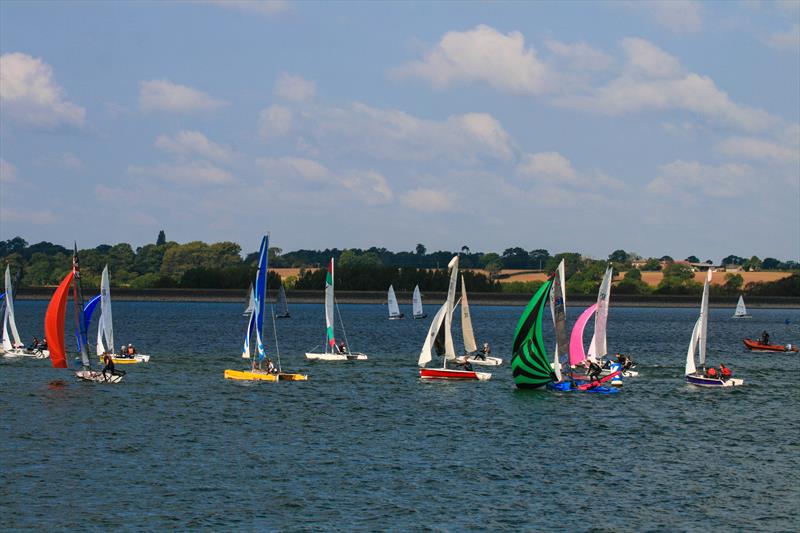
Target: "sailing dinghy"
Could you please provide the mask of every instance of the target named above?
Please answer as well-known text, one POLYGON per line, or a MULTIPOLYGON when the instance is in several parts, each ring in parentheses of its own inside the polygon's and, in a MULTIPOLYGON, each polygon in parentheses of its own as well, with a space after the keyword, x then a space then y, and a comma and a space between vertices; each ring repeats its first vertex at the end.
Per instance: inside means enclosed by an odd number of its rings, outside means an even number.
POLYGON ((416 285, 413 293, 412 300, 412 313, 413 319, 423 319, 427 317, 427 314, 424 313, 423 308, 420 290, 418 285, 416 285))
POLYGON ((2 344, 3 352, 3 356, 8 358, 27 357, 42 359, 49 356, 49 350, 35 350, 33 351, 27 350, 22 342, 16 325, 14 305, 14 292, 11 279, 10 268, 7 264, 5 271, 5 289, 6 289, 4 301, 5 306, 3 314, 2 344))
POLYGON ((389 320, 396 320, 404 318, 404 314, 400 312, 398 302, 392 285, 389 286, 388 293, 388 300, 389 320))
POLYGON ((325 297, 326 337, 324 348, 324 352, 314 352, 320 346, 317 346, 305 354, 305 357, 310 360, 333 361, 344 361, 365 360, 369 359, 367 355, 359 352, 354 352, 350 350, 340 313, 339 318, 342 323, 342 329, 344 340, 337 344, 334 329, 335 324, 334 315, 334 306, 338 310, 334 297, 334 259, 331 258, 326 276, 325 297))
POLYGON ((564 280, 564 264, 563 259, 555 274, 537 290, 525 308, 518 322, 512 346, 512 357, 511 361, 512 373, 517 388, 530 389, 545 387, 555 390, 606 393, 613 393, 618 391, 599 385, 616 377, 618 371, 595 381, 576 380, 562 374, 559 353, 569 353, 569 343, 566 333, 566 321, 564 280), (553 362, 548 359, 542 335, 542 322, 545 304, 549 299, 557 340, 553 362))
MULTIPOLYGON (((98 323, 98 332, 96 344, 96 353, 102 361, 104 355, 109 354, 115 364, 136 364, 149 362, 151 355, 141 354, 128 355, 122 353, 118 354, 114 353, 115 346, 114 340, 112 310, 111 306, 110 285, 108 269, 108 265, 106 265, 101 276, 101 280, 99 300, 101 311, 98 323)), ((91 317, 92 307, 87 314, 87 308, 84 309, 85 323, 85 331, 87 330, 91 317)), ((92 305, 92 300, 86 306, 92 305)))
POLYGON ((124 372, 106 373, 92 369, 88 353, 86 326, 83 315, 84 308, 77 247, 75 244, 72 270, 63 278, 49 302, 45 318, 45 337, 48 341, 51 363, 54 368, 68 368, 65 345, 64 333, 66 308, 66 302, 71 288, 73 297, 74 311, 80 348, 81 369, 75 372, 76 377, 84 381, 108 383, 118 383, 122 381, 124 372))
POLYGON ((692 333, 690 343, 688 348, 685 369, 685 380, 690 384, 703 387, 729 387, 743 385, 744 380, 735 378, 723 379, 719 377, 707 377, 705 370, 707 337, 709 306, 709 288, 713 271, 709 269, 704 284, 701 303, 700 315, 695 324, 692 333), (702 370, 698 372, 695 362, 695 352, 700 353, 698 362, 702 370))
POLYGON ((455 361, 462 364, 466 362, 474 365, 489 366, 498 366, 502 364, 502 359, 490 356, 481 351, 479 352, 477 346, 472 325, 470 312, 464 278, 463 274, 461 277, 461 289, 462 293, 461 300, 461 315, 462 335, 465 351, 465 355, 458 357, 455 361))
POLYGON ((291 318, 289 310, 285 290, 283 284, 280 284, 278 292, 278 299, 277 303, 278 311, 275 318, 291 318))
POLYGON ((280 355, 277 343, 277 332, 275 325, 273 312, 273 326, 277 358, 275 363, 267 359, 267 350, 265 344, 264 319, 266 311, 268 256, 268 236, 263 236, 259 252, 258 268, 253 292, 254 296, 254 303, 252 312, 250 313, 241 356, 242 358, 251 360, 250 368, 246 370, 240 370, 228 369, 224 370, 224 378, 242 381, 305 381, 309 378, 304 374, 283 372, 281 368, 280 355), (255 352, 251 348, 251 337, 255 333, 255 352), (266 359, 268 368, 263 368, 263 364, 266 359))
POLYGON ((254 293, 254 288, 252 283, 251 283, 248 290, 248 303, 241 316, 250 316, 253 312, 255 304, 254 293))
POLYGON ((731 318, 738 319, 751 319, 752 315, 748 314, 742 295, 740 295, 734 314, 731 318))
POLYGON ((452 269, 447 299, 435 316, 430 327, 418 359, 419 373, 421 379, 428 380, 470 380, 485 381, 491 379, 491 373, 462 369, 453 369, 447 368, 447 361, 455 361, 456 357, 452 335, 452 319, 458 272, 458 265, 459 259, 456 255, 447 266, 452 269), (432 359, 433 349, 438 355, 443 357, 441 368, 425 368, 432 359))

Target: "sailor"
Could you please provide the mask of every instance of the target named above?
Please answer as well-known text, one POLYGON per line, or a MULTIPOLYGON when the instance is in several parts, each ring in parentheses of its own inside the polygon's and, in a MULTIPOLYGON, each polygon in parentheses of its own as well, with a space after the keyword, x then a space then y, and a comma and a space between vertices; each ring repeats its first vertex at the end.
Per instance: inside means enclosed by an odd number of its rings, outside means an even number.
POLYGON ((41 342, 39 343, 38 348, 40 352, 43 352, 48 349, 47 342, 46 338, 43 338, 41 342))
POLYGON ((347 354, 348 352, 346 344, 345 344, 343 340, 339 345, 339 352, 342 354, 347 354))
POLYGON ((622 369, 623 370, 627 370, 631 367, 633 363, 631 359, 625 355, 620 353, 618 353, 616 357, 617 357, 617 361, 620 365, 622 369))
POLYGON ((38 339, 35 335, 30 345, 27 349, 32 352, 36 351, 39 346, 39 341, 38 339))
POLYGON ((761 335, 761 343, 765 345, 768 345, 769 343, 769 335, 767 331, 765 330, 764 330, 761 335))
POLYGON ((136 353, 136 349, 134 348, 132 344, 128 344, 127 353, 127 354, 129 358, 133 358, 136 353))
POLYGON ((732 371, 722 363, 720 363, 720 372, 721 378, 725 381, 726 381, 732 377, 732 371))
POLYGON ((480 359, 485 361, 487 356, 489 356, 491 352, 491 350, 490 346, 488 342, 484 342, 482 349, 477 352, 476 357, 480 359))
POLYGON ((465 359, 464 363, 462 365, 464 370, 467 371, 473 371, 473 368, 470 362, 465 359))
POLYGON ((105 366, 103 367, 102 372, 104 379, 108 380, 108 376, 112 376, 116 375, 115 370, 113 359, 107 352, 104 352, 103 357, 103 361, 105 366))
POLYGON ((124 344, 120 346, 120 350, 119 353, 120 357, 126 357, 127 353, 127 350, 125 345, 124 344))
POLYGON ((587 359, 588 363, 588 375, 592 381, 596 381, 600 379, 600 375, 603 369, 595 362, 587 359))
POLYGON ((713 367, 709 367, 706 372, 706 377, 716 379, 718 379, 718 375, 716 369, 713 367))
POLYGON ((272 359, 267 359, 267 372, 273 374, 273 373, 277 373, 277 369, 271 360, 272 359))

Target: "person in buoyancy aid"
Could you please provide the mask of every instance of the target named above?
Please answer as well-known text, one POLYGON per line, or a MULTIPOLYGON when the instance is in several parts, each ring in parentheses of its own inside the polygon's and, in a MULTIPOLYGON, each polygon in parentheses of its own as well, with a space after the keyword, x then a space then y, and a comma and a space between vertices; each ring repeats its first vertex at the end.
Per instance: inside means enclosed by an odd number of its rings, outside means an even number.
POLYGON ((768 345, 769 343, 769 335, 767 331, 765 330, 763 330, 761 336, 761 344, 768 345))
POLYGON ((472 368, 472 364, 465 360, 462 366, 465 371, 473 371, 473 366, 472 368))
POLYGON ((485 361, 487 356, 489 356, 491 352, 491 349, 488 342, 484 342, 482 349, 477 352, 476 355, 477 358, 485 361))
POLYGON ((39 343, 38 348, 39 352, 41 352, 42 353, 48 349, 47 341, 46 338, 43 338, 41 342, 39 343))
POLYGON ((717 371, 714 367, 709 367, 706 371, 706 377, 716 379, 720 378, 719 377, 717 371))
POLYGON ((622 370, 627 370, 631 368, 634 362, 627 356, 618 352, 617 357, 617 361, 620 365, 622 370))
POLYGON ((103 356, 104 368, 103 366, 102 372, 104 379, 108 380, 108 377, 118 375, 115 369, 115 364, 114 366, 113 358, 108 353, 104 353, 103 356))
POLYGON ((726 381, 732 377, 732 371, 722 363, 720 363, 720 368, 719 372, 721 377, 724 381, 726 381))
POLYGON ((342 354, 347 354, 348 352, 346 344, 345 344, 343 340, 339 345, 339 352, 342 354))
POLYGON ((38 338, 34 336, 32 341, 30 345, 26 349, 31 352, 35 352, 38 348, 39 346, 39 342, 38 338))
POLYGON ((137 353, 135 348, 132 344, 128 344, 127 353, 128 357, 130 358, 134 358, 135 354, 137 353))
POLYGON ((127 356, 127 349, 125 345, 124 344, 120 346, 120 349, 119 354, 120 358, 126 358, 127 356))
POLYGON ((602 368, 595 362, 591 360, 587 360, 588 362, 588 373, 587 371, 589 377, 592 381, 596 381, 600 379, 600 376, 602 372, 602 368))

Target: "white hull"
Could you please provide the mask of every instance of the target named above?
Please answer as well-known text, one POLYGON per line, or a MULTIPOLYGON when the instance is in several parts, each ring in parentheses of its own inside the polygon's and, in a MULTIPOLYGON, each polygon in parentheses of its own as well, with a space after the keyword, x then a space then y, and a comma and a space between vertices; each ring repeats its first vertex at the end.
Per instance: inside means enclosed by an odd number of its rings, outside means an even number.
POLYGON ((127 356, 111 355, 116 360, 121 360, 132 359, 141 362, 145 363, 149 362, 151 356, 144 354, 135 354, 132 358, 127 356))
POLYGON ((455 362, 461 364, 467 362, 473 365, 488 366, 498 366, 502 365, 503 360, 500 358, 488 356, 484 359, 480 358, 476 356, 460 356, 455 359, 455 362))
POLYGON ((43 352, 38 352, 34 353, 23 349, 15 349, 11 351, 4 351, 3 357, 11 358, 28 357, 26 358, 43 359, 49 357, 50 353, 47 349, 43 352))
POLYGON ((107 383, 118 383, 122 381, 123 377, 122 375, 112 375, 107 373, 105 377, 101 371, 85 370, 75 372, 76 377, 84 381, 107 383))
POLYGON ((355 353, 343 354, 321 353, 306 353, 305 356, 307 360, 334 361, 368 360, 368 356, 362 353, 354 352, 355 353))

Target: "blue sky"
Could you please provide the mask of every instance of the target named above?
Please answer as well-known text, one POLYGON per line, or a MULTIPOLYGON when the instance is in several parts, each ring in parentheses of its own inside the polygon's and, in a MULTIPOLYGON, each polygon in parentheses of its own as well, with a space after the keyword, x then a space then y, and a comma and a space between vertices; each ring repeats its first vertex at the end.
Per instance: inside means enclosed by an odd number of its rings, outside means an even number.
POLYGON ((618 247, 647 256, 696 256, 717 260, 730 253, 796 259, 800 256, 800 2, 549 2, 391 3, 198 1, 194 2, 2 2, 0 11, 0 237, 90 246, 115 242, 149 243, 163 227, 171 240, 237 241, 250 251, 266 231, 282 249, 379 246, 408 251, 420 242, 433 249, 501 251, 509 246, 580 252, 600 259, 618 247))

